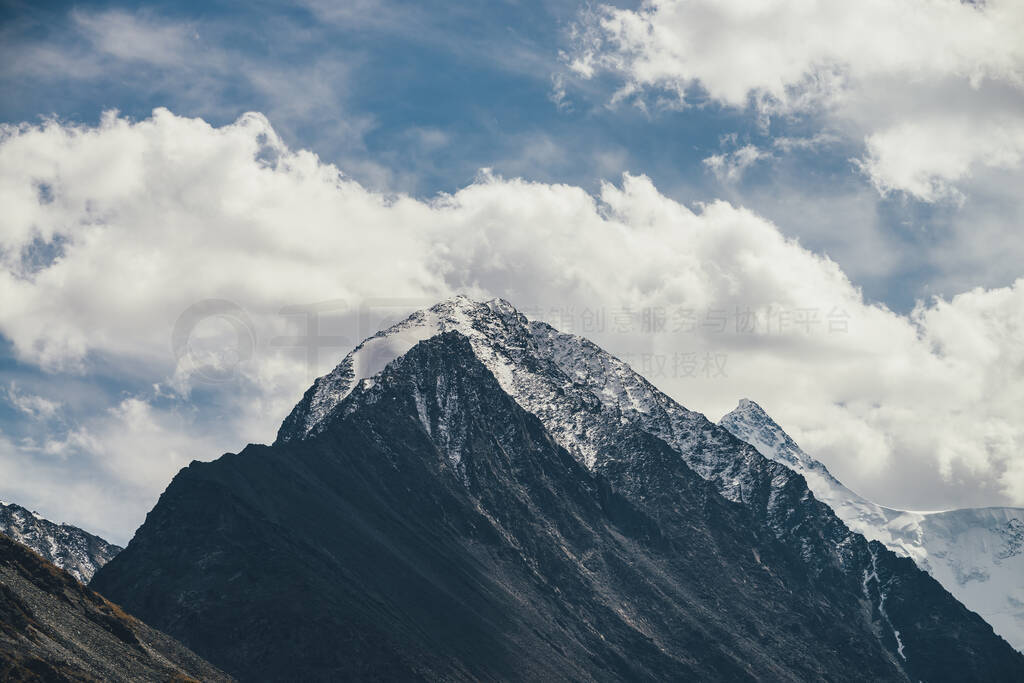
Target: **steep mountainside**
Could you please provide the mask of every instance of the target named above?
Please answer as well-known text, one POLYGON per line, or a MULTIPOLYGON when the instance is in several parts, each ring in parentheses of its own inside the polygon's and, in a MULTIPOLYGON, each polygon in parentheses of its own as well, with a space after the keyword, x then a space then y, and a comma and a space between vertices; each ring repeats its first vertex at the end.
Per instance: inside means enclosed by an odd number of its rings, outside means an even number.
POLYGON ((118 553, 121 548, 76 527, 64 524, 56 524, 18 505, 0 502, 0 533, 5 535, 27 546, 58 567, 67 571, 82 583, 88 583, 96 571, 118 553))
POLYGON ((80 583, 68 573, 54 566, 27 548, 0 535, 0 681, 111 681, 230 680, 227 676, 167 636, 146 626, 80 583))
POLYGON ((1024 674, 1024 659, 912 563, 853 533, 810 493, 803 478, 663 395, 623 364, 586 341, 528 321, 502 300, 480 305, 461 298, 435 306, 368 340, 310 389, 284 424, 273 447, 253 446, 209 464, 194 463, 177 475, 126 550, 98 573, 92 584, 243 680, 361 678, 548 679, 697 678, 707 680, 1017 680, 1024 674))
POLYGON ((735 410, 723 417, 720 424, 770 458, 784 464, 803 475, 817 498, 827 503, 848 526, 869 539, 878 540, 898 554, 912 558, 969 608, 983 616, 997 632, 1019 650, 1024 651, 1024 509, 997 507, 930 512, 903 511, 877 505, 845 487, 819 462, 804 452, 764 410, 753 401, 743 398, 735 410))

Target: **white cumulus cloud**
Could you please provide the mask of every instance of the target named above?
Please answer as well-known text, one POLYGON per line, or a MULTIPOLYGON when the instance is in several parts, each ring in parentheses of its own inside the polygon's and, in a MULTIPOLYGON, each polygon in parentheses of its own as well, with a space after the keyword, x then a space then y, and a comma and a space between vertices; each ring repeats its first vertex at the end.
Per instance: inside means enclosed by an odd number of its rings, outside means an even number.
POLYGON ((85 520, 126 537, 177 466, 268 439, 315 374, 326 370, 385 317, 395 318, 457 292, 507 298, 527 313, 588 336, 628 360, 685 405, 717 417, 743 396, 755 398, 853 487, 893 505, 922 506, 1024 502, 1021 455, 1024 450, 1024 382, 1021 349, 1024 283, 921 303, 909 317, 866 302, 836 263, 785 238, 775 224, 721 200, 689 207, 664 195, 645 176, 626 176, 593 195, 578 187, 507 179, 485 173, 457 192, 427 200, 369 191, 308 151, 288 149, 263 115, 249 114, 222 128, 159 109, 142 122, 107 115, 96 128, 55 122, 5 127, 0 136, 0 330, 21 360, 61 377, 115 369, 160 387, 151 394, 116 399, 52 438, 0 439, 0 471, 25 473, 13 494, 30 495, 26 482, 45 481, 51 511, 29 499, 25 503, 71 521, 84 513, 69 502, 86 480, 99 507, 85 520), (330 338, 310 348, 307 310, 323 311, 316 334, 330 338), (103 489, 125 493, 106 499, 94 494, 103 489), (134 500, 127 515, 118 498, 134 500), (183 326, 187 344, 174 343, 183 326))
POLYGON ((608 70, 624 80, 616 99, 642 96, 647 90, 670 91, 685 103, 706 98, 730 108, 752 107, 762 115, 824 115, 853 139, 867 138, 866 156, 862 163, 874 184, 883 192, 898 190, 928 202, 958 196, 957 181, 966 181, 975 165, 1019 169, 1022 149, 1019 134, 1024 121, 1024 4, 1010 0, 975 3, 952 0, 868 0, 861 2, 778 0, 754 3, 743 0, 646 0, 638 9, 621 9, 606 5, 584 15, 569 65, 584 78, 608 70))
POLYGON ((955 184, 967 177, 978 167, 1008 170, 1018 168, 1024 155, 1024 118, 1005 117, 1001 119, 955 117, 902 123, 871 135, 866 140, 867 152, 860 166, 880 192, 901 190, 922 200, 932 202, 944 199, 963 199, 955 184))
POLYGON ((720 180, 731 181, 739 180, 747 169, 760 160, 770 158, 771 154, 759 149, 755 146, 748 144, 730 152, 712 155, 702 161, 720 180))
POLYGON ((15 382, 11 382, 7 389, 6 394, 7 401, 21 413, 32 418, 50 419, 54 417, 60 408, 60 403, 49 399, 20 390, 15 382))

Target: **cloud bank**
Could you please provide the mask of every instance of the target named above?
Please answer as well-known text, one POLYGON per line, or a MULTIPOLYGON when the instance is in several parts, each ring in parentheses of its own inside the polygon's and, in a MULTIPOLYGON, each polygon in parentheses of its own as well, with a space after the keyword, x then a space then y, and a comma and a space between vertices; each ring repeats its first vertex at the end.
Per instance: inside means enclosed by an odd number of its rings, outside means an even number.
POLYGON ((953 0, 868 0, 854 3, 777 1, 752 3, 736 0, 647 0, 635 11, 605 5, 585 15, 579 24, 575 49, 569 57, 570 67, 583 78, 607 71, 623 79, 615 99, 644 98, 648 92, 669 92, 686 106, 716 105, 758 111, 767 121, 773 116, 819 118, 865 142, 866 151, 858 166, 881 192, 899 191, 924 202, 963 198, 958 186, 976 171, 988 168, 1020 169, 1024 145, 1024 6, 1011 0, 994 0, 976 3, 953 0))
POLYGON ((720 201, 688 206, 664 196, 646 177, 627 175, 593 195, 578 187, 501 178, 485 172, 463 189, 426 200, 368 190, 310 152, 286 147, 265 117, 253 112, 222 128, 157 109, 149 119, 134 122, 109 113, 96 128, 52 121, 0 128, 0 329, 22 363, 48 372, 54 383, 35 400, 21 387, 7 387, 8 400, 33 413, 38 432, 0 436, 0 469, 12 497, 125 541, 175 471, 193 459, 211 459, 251 441, 266 441, 307 384, 384 321, 458 292, 478 297, 500 296, 563 329, 585 334, 626 359, 685 405, 717 418, 745 395, 756 399, 852 487, 891 505, 923 507, 1024 501, 1024 283, 920 303, 908 317, 866 302, 836 263, 783 237, 776 226, 748 210, 720 201), (129 375, 138 389, 73 419, 56 437, 46 429, 61 417, 61 379, 102 373, 129 375), (309 348, 310 320, 318 323, 327 347, 309 348), (184 356, 171 339, 184 318, 188 340, 184 356))

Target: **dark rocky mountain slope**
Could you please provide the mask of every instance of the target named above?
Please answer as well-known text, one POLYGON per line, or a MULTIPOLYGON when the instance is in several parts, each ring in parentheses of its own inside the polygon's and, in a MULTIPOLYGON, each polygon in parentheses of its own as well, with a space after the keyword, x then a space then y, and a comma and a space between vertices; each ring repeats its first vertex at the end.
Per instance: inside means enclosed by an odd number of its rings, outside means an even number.
POLYGON ((275 446, 252 446, 211 463, 194 463, 177 475, 126 550, 95 575, 92 585, 242 680, 422 679, 527 680, 1022 680, 1024 659, 912 563, 853 533, 807 490, 805 480, 701 417, 679 406, 589 343, 528 321, 503 302, 475 304, 461 298, 430 309, 368 341, 333 374, 318 381, 285 423, 275 446))
POLYGON ((26 547, 0 535, 0 681, 215 681, 231 679, 167 636, 141 623, 26 547))

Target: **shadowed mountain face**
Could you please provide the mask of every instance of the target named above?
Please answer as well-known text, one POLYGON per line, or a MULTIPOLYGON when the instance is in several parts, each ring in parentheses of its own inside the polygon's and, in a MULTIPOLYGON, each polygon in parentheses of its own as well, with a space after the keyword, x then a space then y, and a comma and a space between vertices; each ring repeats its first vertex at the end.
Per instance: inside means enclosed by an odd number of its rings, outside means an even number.
POLYGON ((723 417, 720 424, 739 438, 754 446, 763 454, 803 475, 816 498, 828 504, 849 527, 869 539, 879 541, 899 555, 909 557, 921 568, 927 571, 959 600, 985 618, 997 632, 1020 651, 1024 652, 1024 509, 1003 507, 972 508, 934 512, 918 512, 892 509, 873 503, 844 486, 819 462, 803 451, 784 430, 753 401, 742 399, 736 409, 723 417))
POLYGON ((28 547, 58 567, 67 571, 82 583, 88 583, 96 571, 119 552, 121 548, 76 527, 49 521, 21 506, 0 501, 0 533, 28 547))
POLYGON ((170 638, 141 623, 81 584, 68 573, 54 566, 27 548, 0 535, 0 681, 108 681, 231 680, 222 673, 170 638))
POLYGON ((194 463, 177 475, 127 549, 96 575, 93 585, 243 680, 365 678, 814 680, 1014 680, 1024 673, 1024 660, 916 567, 850 531, 809 494, 803 479, 661 394, 596 347, 528 322, 502 301, 483 305, 456 299, 411 319, 434 326, 426 332, 399 326, 367 342, 372 362, 356 353, 308 392, 273 447, 253 446, 209 464, 194 463))

